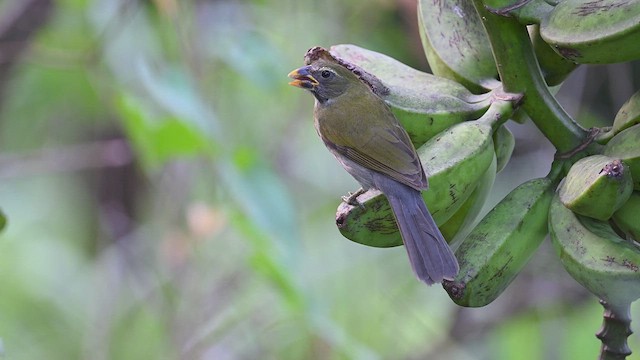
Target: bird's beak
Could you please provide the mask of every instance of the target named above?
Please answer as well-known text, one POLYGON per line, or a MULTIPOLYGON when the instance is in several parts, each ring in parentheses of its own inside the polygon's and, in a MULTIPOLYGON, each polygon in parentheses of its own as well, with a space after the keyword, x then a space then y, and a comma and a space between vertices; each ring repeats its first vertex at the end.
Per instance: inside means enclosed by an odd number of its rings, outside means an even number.
POLYGON ((319 83, 311 74, 311 66, 304 66, 293 71, 288 74, 288 77, 295 79, 288 84, 304 89, 311 90, 316 87, 319 83))

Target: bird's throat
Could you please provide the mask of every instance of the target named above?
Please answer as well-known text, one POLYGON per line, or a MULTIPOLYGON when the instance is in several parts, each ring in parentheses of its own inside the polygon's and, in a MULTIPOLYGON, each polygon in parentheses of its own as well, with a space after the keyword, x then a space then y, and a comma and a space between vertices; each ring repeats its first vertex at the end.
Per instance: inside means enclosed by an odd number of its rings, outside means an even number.
POLYGON ((329 99, 324 97, 323 97, 316 92, 314 91, 312 91, 312 93, 316 99, 320 104, 324 104, 329 99))

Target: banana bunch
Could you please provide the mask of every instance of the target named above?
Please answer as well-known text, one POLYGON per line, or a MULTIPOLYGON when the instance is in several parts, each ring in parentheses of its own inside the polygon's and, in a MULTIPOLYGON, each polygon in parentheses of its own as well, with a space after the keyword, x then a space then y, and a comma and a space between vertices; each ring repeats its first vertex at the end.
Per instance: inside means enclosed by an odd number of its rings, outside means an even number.
POLYGON ((550 203, 561 174, 563 163, 556 163, 546 177, 534 179, 521 184, 513 190, 490 211, 464 239, 455 253, 461 269, 455 279, 443 282, 443 286, 453 301, 461 306, 478 307, 487 305, 500 295, 524 266, 547 235, 547 216, 550 203))
POLYGON ((552 241, 564 267, 571 276, 591 292, 607 303, 618 305, 628 304, 640 297, 640 246, 637 242, 640 238, 640 171, 640 123, 629 126, 618 126, 617 133, 605 146, 602 154, 588 156, 579 160, 573 164, 566 177, 560 185, 550 207, 548 223, 552 241))
MULTIPOLYGON (((505 100, 496 100, 481 118, 456 124, 441 132, 417 149, 429 181, 429 189, 421 193, 434 219, 438 225, 444 224, 454 217, 457 224, 449 224, 446 232, 449 240, 460 230, 467 219, 474 220, 495 178, 497 162, 493 136, 496 131, 512 112, 512 102, 505 100)), ((357 197, 362 206, 354 206, 344 202, 339 206, 336 217, 336 223, 342 235, 351 240, 363 244, 376 247, 388 247, 402 245, 402 240, 397 228, 391 209, 385 196, 373 189, 357 197)), ((501 151, 502 158, 507 155, 501 151)))

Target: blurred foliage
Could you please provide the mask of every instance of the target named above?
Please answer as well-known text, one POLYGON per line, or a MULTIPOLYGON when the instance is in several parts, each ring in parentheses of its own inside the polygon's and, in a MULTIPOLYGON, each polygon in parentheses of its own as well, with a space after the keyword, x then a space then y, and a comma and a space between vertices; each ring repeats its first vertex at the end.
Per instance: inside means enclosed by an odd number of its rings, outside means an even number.
MULTIPOLYGON (((324 149, 311 124, 311 98, 287 87, 286 72, 299 65, 308 46, 353 42, 388 54, 417 67, 426 67, 413 24, 415 5, 412 1, 297 1, 58 0, 52 3, 53 12, 22 55, 14 59, 0 105, 0 229, 8 219, 0 238, 0 352, 10 359, 296 359, 385 358, 482 359, 530 359, 576 358, 595 353, 593 333, 601 310, 582 301, 583 295, 569 297, 550 291, 547 301, 535 304, 517 301, 507 313, 501 308, 514 300, 506 293, 496 305, 480 310, 458 310, 439 286, 427 288, 413 279, 402 249, 381 250, 359 246, 342 239, 332 221, 339 196, 356 186, 324 149)), ((31 1, 1 0, 0 21, 8 22, 18 9, 31 1)), ((519 290, 533 285, 555 288, 572 283, 570 279, 545 279, 553 284, 520 281, 519 290)), ((0 44, 4 62, 12 50, 10 41, 0 44)), ((639 348, 636 336, 630 346, 639 348)))

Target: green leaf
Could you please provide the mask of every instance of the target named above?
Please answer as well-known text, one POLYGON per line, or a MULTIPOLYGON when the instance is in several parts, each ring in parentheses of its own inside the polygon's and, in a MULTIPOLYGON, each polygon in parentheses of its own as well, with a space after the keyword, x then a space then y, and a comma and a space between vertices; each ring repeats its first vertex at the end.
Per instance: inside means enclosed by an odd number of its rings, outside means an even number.
POLYGON ((192 124, 176 117, 161 115, 156 115, 141 101, 131 95, 123 93, 117 101, 117 108, 120 112, 126 133, 130 139, 134 148, 142 160, 143 164, 150 169, 154 169, 175 158, 201 155, 211 153, 213 149, 211 140, 192 124))
POLYGON ((159 359, 169 359, 174 357, 170 355, 173 352, 167 325, 163 317, 148 304, 139 304, 141 305, 123 314, 112 330, 110 348, 110 358, 115 359, 131 360, 148 358, 159 359))

